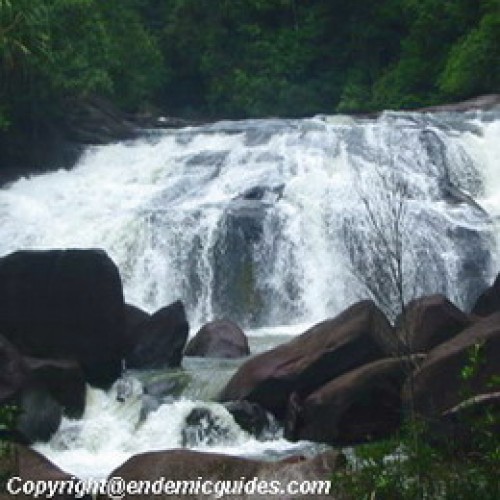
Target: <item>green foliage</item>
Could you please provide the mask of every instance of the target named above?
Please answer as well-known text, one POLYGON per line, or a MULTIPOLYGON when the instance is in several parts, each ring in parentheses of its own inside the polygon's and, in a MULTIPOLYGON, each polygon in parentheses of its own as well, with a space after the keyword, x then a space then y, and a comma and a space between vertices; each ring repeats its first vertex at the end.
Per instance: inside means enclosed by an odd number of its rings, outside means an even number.
POLYGON ((300 116, 338 111, 359 112, 389 108, 410 108, 500 90, 499 43, 500 9, 498 0, 384 0, 378 2, 326 0, 142 0, 0 0, 0 134, 8 128, 33 133, 43 128, 46 117, 63 113, 67 97, 77 99, 96 94, 105 96, 127 111, 162 107, 164 113, 188 116, 225 117, 300 116))
POLYGON ((423 426, 419 425, 419 429, 405 430, 395 438, 381 442, 358 447, 355 451, 356 457, 352 460, 347 470, 335 473, 333 480, 336 494, 343 500, 474 500, 478 498, 485 500, 496 500, 500 494, 500 479, 498 475, 499 456, 494 440, 479 454, 462 454, 450 453, 445 449, 430 444, 427 440, 428 433, 423 426), (414 434, 418 433, 418 446, 415 446, 414 434))
POLYGON ((500 58, 500 12, 484 15, 478 27, 473 29, 453 46, 443 71, 439 79, 440 88, 444 94, 451 97, 470 96, 488 92, 494 89, 500 88, 500 68, 498 62, 500 58))
MULTIPOLYGON (((484 344, 476 343, 469 349, 468 358, 467 362, 461 371, 461 380, 465 383, 464 388, 466 393, 470 391, 467 386, 470 381, 476 377, 481 367, 485 363, 484 344)), ((464 394, 468 397, 471 394, 464 394)))
POLYGON ((96 92, 109 93, 112 88, 112 82, 108 69, 112 63, 111 40, 102 17, 94 0, 52 0, 50 6, 51 28, 51 45, 50 64, 41 66, 41 71, 50 83, 54 91, 61 94, 86 95, 96 92))
POLYGON ((166 72, 156 36, 149 29, 142 15, 142 3, 138 0, 108 0, 104 2, 96 0, 0 0, 0 130, 5 129, 10 125, 15 129, 27 130, 37 128, 46 116, 63 110, 63 103, 66 97, 78 98, 96 94, 108 96, 120 106, 130 110, 135 110, 154 101, 157 90, 163 86, 166 72))
MULTIPOLYGON (((469 402, 476 402, 476 398, 471 398, 470 384, 479 374, 486 361, 484 344, 478 343, 470 348, 467 361, 461 371, 460 376, 463 383, 463 402, 460 406, 462 410, 453 424, 460 434, 459 439, 449 439, 441 434, 443 428, 433 422, 427 424, 415 417, 403 426, 399 435, 387 440, 357 447, 347 470, 336 473, 333 480, 341 500, 420 500, 424 499, 435 500, 494 500, 500 498, 500 477, 498 473, 500 465, 500 440, 498 436, 500 425, 500 413, 497 405, 481 405, 478 412, 469 402)), ((499 388, 499 381, 495 376, 491 382, 494 390, 499 388)))
POLYGON ((134 110, 143 107, 153 101, 156 93, 165 83, 167 76, 167 72, 163 65, 163 60, 157 39, 147 27, 139 12, 134 6, 134 1, 109 0, 105 2, 99 2, 99 8, 103 17, 103 21, 110 44, 109 49, 110 57, 107 67, 107 72, 112 83, 111 92, 113 99, 121 106, 128 110, 134 110))
POLYGON ((43 2, 37 1, 33 2, 28 0, 0 0, 0 69, 2 76, 2 87, 8 87, 14 76, 27 73, 33 66, 36 58, 46 57, 48 50, 49 32, 46 6, 43 2))
POLYGON ((19 412, 17 407, 10 405, 0 405, 0 494, 2 493, 4 481, 10 476, 13 471, 10 468, 13 453, 9 441, 3 441, 1 438, 3 432, 12 430, 14 428, 19 412))

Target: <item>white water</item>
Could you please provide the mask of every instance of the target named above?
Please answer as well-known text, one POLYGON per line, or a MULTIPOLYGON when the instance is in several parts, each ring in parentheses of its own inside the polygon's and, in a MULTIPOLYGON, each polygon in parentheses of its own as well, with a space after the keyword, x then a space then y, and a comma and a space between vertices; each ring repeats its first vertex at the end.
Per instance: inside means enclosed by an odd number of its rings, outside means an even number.
MULTIPOLYGON (((86 410, 81 420, 64 419, 58 431, 48 443, 37 443, 34 447, 62 469, 81 478, 105 478, 117 467, 133 455, 146 451, 174 449, 186 446, 195 450, 217 452, 234 455, 271 460, 293 455, 316 454, 321 447, 305 442, 292 443, 284 439, 280 428, 272 429, 258 439, 243 431, 224 407, 216 403, 190 398, 189 389, 182 398, 164 404, 143 419, 141 415, 143 389, 138 379, 129 379, 134 381, 132 394, 123 402, 117 400, 116 384, 107 392, 89 387, 87 391, 86 410), (202 421, 199 439, 196 443, 183 443, 183 431, 186 427, 186 419, 193 409, 208 409, 218 425, 216 429, 210 428, 206 420, 202 421)), ((220 360, 211 360, 212 373, 216 372, 220 360)), ((233 364, 233 370, 222 376, 222 381, 227 380, 237 366, 233 364)), ((210 363, 210 360, 197 360, 201 363, 210 363)), ((261 344, 257 349, 265 347, 261 344)), ((193 376, 197 375, 192 369, 193 376)))
MULTIPOLYGON (((372 253, 374 237, 361 198, 365 198, 379 221, 387 228, 391 223, 390 209, 398 199, 398 181, 405 181, 405 214, 403 227, 405 282, 409 296, 425 292, 443 292, 466 310, 498 270, 500 203, 500 117, 490 114, 434 115, 386 113, 377 120, 356 120, 345 117, 321 117, 305 120, 270 120, 221 123, 199 128, 147 133, 144 139, 89 149, 74 169, 23 179, 0 191, 0 255, 19 249, 36 248, 103 247, 120 267, 127 301, 152 311, 179 298, 185 302, 193 332, 200 323, 224 315, 253 328, 251 339, 267 349, 283 334, 297 334, 307 325, 333 315, 368 293, 352 265, 364 266, 364 278, 377 284, 378 292, 392 300, 393 289, 383 284, 385 262, 372 253), (487 213, 459 193, 469 194, 487 213)), ((216 364, 196 367, 198 380, 186 390, 192 398, 163 405, 138 425, 140 405, 135 399, 124 405, 116 402, 114 395, 91 390, 84 418, 77 423, 66 421, 51 443, 37 447, 67 471, 88 476, 103 476, 133 453, 149 450, 179 447, 184 417, 201 404, 210 408, 228 429, 228 440, 200 447, 242 455, 270 456, 304 449, 304 443, 293 445, 279 438, 263 443, 242 432, 220 406, 198 401, 214 391, 216 364)))

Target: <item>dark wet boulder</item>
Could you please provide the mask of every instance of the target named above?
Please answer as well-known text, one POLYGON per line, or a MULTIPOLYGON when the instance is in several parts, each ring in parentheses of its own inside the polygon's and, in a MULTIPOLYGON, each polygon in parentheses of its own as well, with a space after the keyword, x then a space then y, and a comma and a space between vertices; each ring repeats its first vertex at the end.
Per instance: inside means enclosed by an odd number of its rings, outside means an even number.
POLYGON ((227 204, 220 226, 220 231, 214 247, 213 281, 218 285, 214 288, 213 301, 213 309, 215 317, 222 317, 227 316, 242 325, 254 325, 259 323, 260 317, 264 305, 261 291, 257 285, 258 270, 256 266, 253 248, 257 245, 263 236, 264 222, 270 204, 257 200, 236 199, 227 204))
POLYGON ((250 354, 249 346, 247 337, 238 325, 228 320, 217 320, 205 324, 189 342, 184 353, 185 356, 193 356, 211 358, 237 358, 246 356, 250 354))
POLYGON ((259 185, 248 189, 239 195, 236 199, 251 200, 257 201, 274 202, 278 200, 282 197, 284 189, 284 184, 278 184, 280 185, 272 186, 259 185))
POLYGON ((0 302, 2 309, 0 316, 0 330, 17 348, 24 355, 40 358, 53 358, 74 359, 81 363, 87 382, 100 387, 108 387, 120 374, 123 351, 124 309, 122 286, 117 267, 102 250, 51 250, 47 251, 19 251, 0 259, 0 302))
POLYGON ((231 425, 208 407, 196 407, 187 415, 181 433, 181 441, 182 447, 194 447, 202 445, 207 445, 211 446, 231 443, 234 439, 234 430, 231 425))
POLYGON ((72 360, 58 360, 29 358, 25 358, 29 371, 29 376, 25 386, 30 387, 34 386, 42 388, 50 394, 52 398, 60 404, 66 417, 73 418, 80 418, 85 410, 86 387, 84 375, 78 363, 72 360))
POLYGON ((143 381, 144 393, 160 400, 171 399, 176 399, 180 397, 183 391, 190 382, 191 380, 191 376, 189 372, 180 369, 178 370, 168 370, 162 371, 143 381))
POLYGON ((466 398, 490 393, 493 380, 500 372, 500 312, 476 322, 450 340, 441 344, 429 352, 425 361, 422 365, 414 374, 412 384, 406 383, 403 391, 405 406, 412 404, 416 412, 425 417, 430 418, 438 417, 445 412, 460 404, 466 398), (471 358, 476 350, 477 362, 473 363, 471 358))
MULTIPOLYGON (((313 497, 318 500, 330 499, 336 485, 330 483, 332 472, 345 466, 345 458, 339 451, 329 451, 310 459, 284 460, 277 462, 260 461, 213 453, 204 453, 188 450, 171 450, 167 451, 149 452, 134 456, 111 473, 110 477, 118 476, 127 481, 156 481, 163 476, 178 483, 178 488, 189 478, 203 478, 204 482, 221 485, 233 480, 236 490, 229 493, 225 492, 224 497, 233 499, 274 498, 278 500, 290 500, 290 494, 266 495, 264 490, 258 490, 258 483, 262 484, 261 488, 267 487, 262 483, 269 485, 271 481, 279 481, 281 487, 285 488, 293 481, 300 483, 306 481, 325 481, 322 491, 316 491, 313 497)), ((213 492, 212 496, 200 491, 196 492, 179 489, 168 492, 161 491, 154 497, 160 500, 169 498, 202 500, 223 492, 213 492)), ((151 498, 150 494, 134 495, 135 500, 145 500, 151 498)), ((296 494, 292 498, 299 500, 312 498, 311 494, 303 496, 296 494)))
POLYGON ((273 416, 268 413, 264 408, 257 404, 242 400, 243 401, 233 401, 224 403, 224 406, 232 416, 237 424, 244 430, 250 434, 258 438, 267 434, 273 434, 276 430, 276 422, 273 416))
POLYGON ((392 335, 392 329, 385 315, 370 301, 363 301, 352 306, 336 317, 318 324, 294 339, 271 350, 256 356, 245 362, 235 374, 220 394, 219 401, 246 400, 257 403, 280 419, 284 418, 289 398, 293 392, 304 398, 331 380, 362 365, 384 357, 384 339, 392 335))
POLYGON ((500 273, 496 278, 493 284, 480 295, 476 301, 474 305, 472 310, 472 314, 483 317, 500 311, 500 273))
POLYGON ((146 322, 150 319, 151 315, 145 311, 133 305, 126 303, 124 306, 124 328, 125 342, 127 351, 133 348, 135 340, 134 333, 137 328, 142 324, 146 322))
POLYGON ((12 401, 19 409, 20 413, 17 423, 17 431, 22 438, 23 442, 32 443, 38 441, 48 441, 59 427, 62 417, 78 418, 82 416, 85 406, 86 383, 82 372, 77 362, 65 360, 44 360, 32 358, 24 358, 29 371, 22 387, 12 401))
POLYGON ((63 407, 42 385, 34 384, 22 391, 16 400, 16 404, 20 411, 16 424, 16 430, 22 437, 24 442, 31 444, 39 441, 48 442, 59 427, 63 416, 63 407))
POLYGON ((7 404, 14 405, 19 411, 16 429, 9 430, 9 438, 25 443, 48 440, 58 428, 63 415, 73 418, 80 418, 84 410, 86 386, 84 376, 79 366, 75 361, 61 360, 46 360, 24 357, 6 340, 0 336, 0 404, 7 404))
POLYGON ((177 301, 152 314, 147 320, 142 322, 134 329, 131 342, 133 346, 125 358, 127 367, 137 369, 173 368, 180 366, 183 352, 188 336, 189 327, 182 301, 177 301))
POLYGON ((92 96, 84 98, 68 100, 68 111, 64 118, 65 134, 68 139, 80 144, 106 144, 112 141, 130 139, 137 137, 137 131, 134 124, 129 121, 127 117, 110 102, 100 97, 92 96))
POLYGON ((403 414, 401 392, 403 384, 415 367, 425 356, 404 359, 390 358, 370 363, 348 372, 326 384, 311 394, 304 400, 300 400, 295 393, 291 395, 285 427, 285 437, 292 440, 308 440, 340 446, 345 446, 367 442, 389 436, 400 427, 403 414))
MULTIPOLYGON (((9 454, 0 458, 0 471, 5 472, 10 476, 11 481, 10 486, 13 494, 8 496, 8 498, 18 498, 22 500, 33 499, 35 495, 34 487, 47 488, 45 491, 38 490, 37 496, 41 498, 52 498, 55 500, 67 500, 74 499, 91 500, 92 496, 86 494, 77 487, 78 478, 64 472, 46 458, 39 453, 27 447, 20 445, 15 445, 9 454), (67 488, 63 491, 59 488, 55 493, 49 489, 50 484, 46 483, 55 481, 59 481, 61 486, 63 482, 67 488), (25 495, 19 488, 24 485, 28 488, 25 495), (32 485, 33 491, 28 490, 32 485), (22 478, 22 481, 15 479, 16 478, 22 478), (40 481, 47 482, 44 484, 40 481)), ((0 498, 7 498, 7 496, 3 496, 0 490, 0 498)))
POLYGON ((413 300, 407 306, 404 316, 397 317, 396 326, 396 334, 393 339, 399 339, 400 346, 394 345, 393 355, 427 352, 438 345, 450 339, 472 324, 471 318, 459 309, 444 296, 436 294, 413 300))
POLYGON ((6 339, 0 335, 0 404, 9 401, 23 386, 27 379, 29 371, 27 364, 17 349, 6 339))

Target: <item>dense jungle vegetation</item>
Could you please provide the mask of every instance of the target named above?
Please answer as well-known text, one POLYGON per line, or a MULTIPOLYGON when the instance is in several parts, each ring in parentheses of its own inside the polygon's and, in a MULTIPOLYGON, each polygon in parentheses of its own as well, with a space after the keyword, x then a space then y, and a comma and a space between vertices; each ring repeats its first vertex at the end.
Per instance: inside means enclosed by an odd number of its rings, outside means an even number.
POLYGON ((81 99, 91 95, 104 96, 126 112, 160 111, 168 115, 209 118, 220 117, 302 116, 316 113, 361 112, 390 108, 403 109, 451 101, 500 90, 500 0, 292 0, 0 0, 0 129, 36 133, 48 118, 66 112, 68 99, 81 99))

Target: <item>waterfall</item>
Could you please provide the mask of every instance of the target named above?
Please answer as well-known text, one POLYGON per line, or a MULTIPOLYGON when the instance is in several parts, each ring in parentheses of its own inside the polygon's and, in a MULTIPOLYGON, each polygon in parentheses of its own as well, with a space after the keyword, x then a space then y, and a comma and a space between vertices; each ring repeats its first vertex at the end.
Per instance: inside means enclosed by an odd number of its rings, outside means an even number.
POLYGON ((120 267, 127 301, 152 311, 178 298, 183 299, 193 326, 223 315, 250 327, 308 323, 336 314, 352 302, 369 294, 364 280, 375 282, 386 264, 384 255, 369 256, 373 230, 366 222, 366 207, 361 200, 367 198, 377 220, 387 228, 390 224, 384 206, 403 178, 405 185, 405 246, 412 251, 405 257, 408 283, 416 275, 427 278, 409 288, 411 296, 426 292, 443 292, 459 305, 467 309, 496 271, 496 226, 500 208, 500 186, 495 168, 498 155, 499 119, 494 113, 454 114, 386 113, 376 119, 318 116, 310 119, 225 122, 171 131, 145 131, 140 139, 87 149, 75 168, 18 180, 0 191, 0 255, 22 248, 103 247, 120 267), (362 264, 364 281, 354 267, 362 264))
MULTIPOLYGON (((500 154, 500 112, 418 114, 386 112, 376 119, 320 116, 297 120, 246 120, 173 130, 145 130, 140 139, 87 149, 74 168, 25 178, 0 189, 0 256, 19 249, 70 248, 104 248, 119 266, 127 301, 150 311, 182 298, 193 330, 206 321, 224 316, 246 327, 255 354, 305 330, 307 324, 333 316, 358 299, 372 296, 393 320, 397 301, 391 275, 391 255, 400 249, 405 301, 424 293, 443 293, 466 311, 499 270, 500 178, 497 171, 500 154)), ((289 443, 278 434, 259 440, 242 431, 225 408, 211 401, 241 361, 186 360, 182 372, 138 373, 130 399, 118 401, 113 387, 108 393, 89 388, 85 413, 80 421, 65 420, 50 442, 35 447, 65 470, 83 477, 102 477, 133 454, 148 450, 187 447, 269 459, 308 451, 309 443, 289 443), (153 405, 144 416, 143 384, 159 381, 181 387, 179 394, 153 405)))

